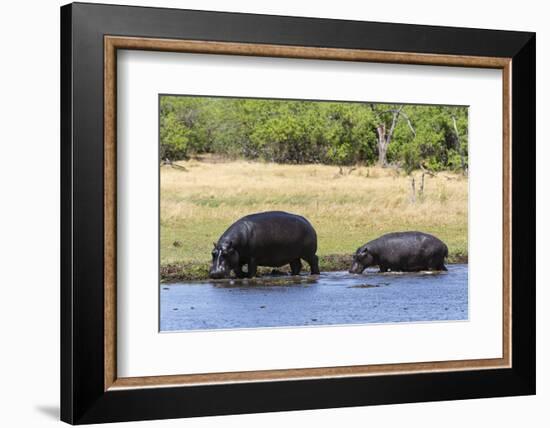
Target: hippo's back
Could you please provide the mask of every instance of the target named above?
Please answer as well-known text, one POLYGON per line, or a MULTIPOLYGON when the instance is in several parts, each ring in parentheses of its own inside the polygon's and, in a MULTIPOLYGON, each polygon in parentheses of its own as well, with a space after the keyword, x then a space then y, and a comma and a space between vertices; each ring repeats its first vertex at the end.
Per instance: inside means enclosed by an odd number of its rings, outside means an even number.
POLYGON ((269 224, 287 225, 294 225, 313 229, 313 228, 309 221, 302 216, 282 211, 266 211, 245 216, 239 221, 245 221, 259 226, 263 226, 269 224))
POLYGON ((431 245, 446 246, 441 240, 434 236, 427 233, 416 231, 407 231, 405 232, 394 232, 383 235, 372 242, 381 245, 406 245, 410 248, 416 249, 426 245, 431 245))
POLYGON ((238 221, 245 226, 247 231, 247 250, 264 263, 274 265, 286 263, 291 260, 309 254, 315 254, 317 247, 317 236, 315 230, 309 221, 301 216, 281 211, 270 211, 248 215, 238 221))
POLYGON ((436 237, 427 233, 414 231, 402 232, 388 233, 373 241, 369 245, 378 255, 382 261, 391 266, 403 269, 427 266, 440 265, 448 254, 448 250, 446 244, 436 237))
POLYGON ((258 213, 245 216, 240 220, 247 224, 256 238, 260 238, 270 242, 280 242, 289 243, 287 242, 307 238, 316 240, 316 234, 315 230, 309 221, 301 216, 281 211, 269 211, 258 213))

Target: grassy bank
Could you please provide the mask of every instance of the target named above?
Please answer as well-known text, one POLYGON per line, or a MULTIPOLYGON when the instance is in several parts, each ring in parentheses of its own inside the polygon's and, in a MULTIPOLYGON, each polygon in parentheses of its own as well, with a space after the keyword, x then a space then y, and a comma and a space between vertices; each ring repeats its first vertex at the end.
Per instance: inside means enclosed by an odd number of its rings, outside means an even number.
POLYGON ((342 168, 320 165, 286 165, 240 161, 217 162, 211 158, 178 162, 180 168, 161 166, 161 276, 163 280, 198 279, 206 277, 213 242, 237 219, 250 213, 271 210, 282 210, 302 215, 309 219, 317 231, 321 271, 348 269, 351 253, 362 244, 387 232, 409 230, 420 230, 436 235, 448 245, 451 263, 467 260, 467 178, 449 172, 441 173, 434 177, 426 175, 423 195, 418 194, 421 172, 414 173, 417 191, 415 203, 412 199, 411 178, 395 170, 370 167, 342 168))

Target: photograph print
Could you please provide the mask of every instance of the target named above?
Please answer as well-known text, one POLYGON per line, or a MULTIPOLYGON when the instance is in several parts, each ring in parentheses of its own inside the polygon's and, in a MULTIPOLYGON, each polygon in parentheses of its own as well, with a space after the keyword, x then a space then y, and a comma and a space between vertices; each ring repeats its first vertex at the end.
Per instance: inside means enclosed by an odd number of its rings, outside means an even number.
POLYGON ((206 330, 457 321, 468 321, 468 106, 398 104, 313 100, 248 98, 159 94, 160 234, 160 332, 206 330))

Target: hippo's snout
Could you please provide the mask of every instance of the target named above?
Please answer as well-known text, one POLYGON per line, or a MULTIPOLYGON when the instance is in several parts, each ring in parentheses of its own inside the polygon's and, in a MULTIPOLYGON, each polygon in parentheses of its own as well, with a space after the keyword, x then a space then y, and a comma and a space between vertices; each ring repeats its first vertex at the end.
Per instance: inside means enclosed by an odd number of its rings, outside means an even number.
POLYGON ((227 275, 225 274, 227 273, 222 270, 210 270, 209 275, 210 278, 215 279, 221 279, 226 277, 227 275))
POLYGON ((360 264, 361 263, 354 262, 351 267, 349 271, 349 273, 356 274, 360 274, 364 271, 365 267, 360 264))
POLYGON ((211 267, 209 271, 209 277, 213 279, 220 279, 229 277, 230 273, 230 271, 225 264, 216 263, 211 266, 211 267))

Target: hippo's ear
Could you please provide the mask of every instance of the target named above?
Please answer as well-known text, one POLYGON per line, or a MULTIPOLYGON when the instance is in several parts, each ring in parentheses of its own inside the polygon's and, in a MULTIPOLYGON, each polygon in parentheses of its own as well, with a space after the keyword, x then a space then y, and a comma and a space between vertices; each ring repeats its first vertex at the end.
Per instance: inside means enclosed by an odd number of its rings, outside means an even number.
POLYGON ((213 246, 215 249, 217 245, 216 242, 213 242, 213 246))

